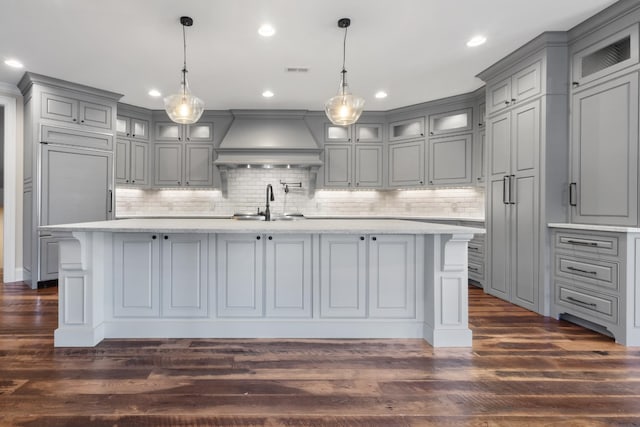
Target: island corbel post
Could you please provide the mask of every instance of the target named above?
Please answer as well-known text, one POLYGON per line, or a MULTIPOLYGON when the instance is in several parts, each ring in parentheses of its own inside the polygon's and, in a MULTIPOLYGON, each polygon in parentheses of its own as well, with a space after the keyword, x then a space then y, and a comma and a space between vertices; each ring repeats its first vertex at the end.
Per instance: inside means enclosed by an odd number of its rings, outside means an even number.
MULTIPOLYGON (((288 221, 267 223, 227 220, 131 219, 90 223, 47 226, 51 232, 68 237, 60 242, 59 275, 59 325, 55 332, 54 345, 58 347, 78 346, 83 347, 94 346, 106 338, 226 338, 230 337, 291 338, 423 338, 435 347, 471 347, 472 335, 468 326, 467 243, 475 234, 484 233, 483 229, 399 220, 373 220, 369 221, 325 220, 288 221), (226 236, 243 236, 262 251, 278 241, 309 241, 307 258, 312 259, 313 271, 310 288, 292 289, 290 294, 280 294, 279 298, 287 301, 308 300, 310 314, 296 317, 269 316, 259 309, 267 299, 260 300, 256 308, 261 314, 255 317, 228 317, 217 311, 218 264, 217 241, 226 236), (139 252, 152 268, 143 265, 131 275, 159 284, 147 295, 151 306, 164 295, 158 288, 170 280, 162 277, 161 234, 166 239, 180 235, 191 236, 206 257, 204 288, 200 290, 200 314, 194 317, 165 315, 159 308, 152 317, 118 316, 114 309, 116 274, 130 274, 116 271, 114 236, 140 236, 139 252), (317 266, 330 260, 322 259, 319 248, 332 240, 333 236, 351 236, 355 238, 343 248, 361 248, 355 255, 366 257, 366 270, 353 271, 354 277, 367 276, 361 288, 355 287, 366 307, 355 307, 363 315, 338 317, 326 315, 317 299, 329 298, 330 291, 343 292, 341 288, 326 288, 329 278, 321 275, 317 266), (371 257, 374 250, 381 255, 380 259, 371 257)), ((282 288, 287 290, 299 281, 297 277, 282 288)), ((188 286, 193 289, 192 283, 175 282, 173 286, 188 286)), ((264 289, 264 272, 256 281, 264 289)), ((197 277, 190 273, 186 277, 197 277)))

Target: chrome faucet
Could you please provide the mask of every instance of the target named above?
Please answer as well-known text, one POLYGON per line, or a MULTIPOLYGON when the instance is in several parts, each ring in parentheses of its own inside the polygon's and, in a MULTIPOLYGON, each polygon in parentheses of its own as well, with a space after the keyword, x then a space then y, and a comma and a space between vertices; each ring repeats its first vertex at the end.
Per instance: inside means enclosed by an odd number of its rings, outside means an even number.
POLYGON ((270 221, 271 219, 270 208, 269 201, 273 202, 275 200, 273 192, 273 188, 271 184, 268 184, 266 188, 266 205, 264 213, 265 219, 265 221, 270 221))

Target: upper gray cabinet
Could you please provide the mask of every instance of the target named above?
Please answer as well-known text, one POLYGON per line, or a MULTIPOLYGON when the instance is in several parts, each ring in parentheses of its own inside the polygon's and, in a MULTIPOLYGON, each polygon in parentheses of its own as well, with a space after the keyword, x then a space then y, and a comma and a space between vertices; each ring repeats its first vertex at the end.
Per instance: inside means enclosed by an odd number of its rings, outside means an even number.
POLYGON ((423 116, 411 119, 398 121, 389 123, 389 142, 398 141, 424 137, 425 133, 425 122, 423 116))
POLYGON ((149 140, 149 120, 132 117, 128 117, 121 115, 117 116, 116 126, 117 134, 122 137, 136 139, 147 141, 149 140))
POLYGON ((465 134, 465 135, 436 138, 429 139, 429 185, 452 185, 469 184, 472 180, 471 176, 472 164, 472 134, 465 134))
POLYGON ((533 97, 541 94, 542 90, 542 61, 539 60, 502 79, 487 85, 487 114, 492 114, 533 97))
POLYGON ((472 107, 463 109, 452 111, 429 115, 429 135, 431 136, 469 131, 473 128, 472 115, 472 107))
POLYGON ((638 73, 634 72, 578 91, 572 95, 571 183, 569 189, 569 203, 571 207, 571 221, 577 223, 638 226, 638 115, 638 73))
POLYGON ((598 32, 580 41, 572 55, 572 84, 574 88, 596 80, 639 63, 639 45, 638 40, 639 36, 638 23, 633 25, 604 38, 598 32))
POLYGON ((383 125, 380 123, 360 123, 350 126, 340 126, 329 123, 325 123, 324 141, 330 143, 334 142, 339 143, 350 142, 354 141, 359 142, 371 143, 383 141, 383 125))
POLYGON ((111 129, 113 111, 112 106, 99 103, 99 102, 86 99, 69 97, 51 92, 43 91, 41 94, 41 118, 46 119, 53 120, 106 129, 111 129))
POLYGON ((424 169, 425 161, 425 141, 423 139, 413 141, 388 144, 388 165, 389 171, 388 182, 388 186, 395 188, 402 187, 419 186, 424 185, 424 179, 425 173, 424 169))
POLYGON ((163 143, 154 145, 154 187, 213 187, 213 147, 211 144, 195 143, 163 143))
POLYGON ((155 123, 155 141, 180 142, 213 142, 213 123, 209 122, 200 122, 190 125, 183 125, 167 121, 159 121, 155 123))

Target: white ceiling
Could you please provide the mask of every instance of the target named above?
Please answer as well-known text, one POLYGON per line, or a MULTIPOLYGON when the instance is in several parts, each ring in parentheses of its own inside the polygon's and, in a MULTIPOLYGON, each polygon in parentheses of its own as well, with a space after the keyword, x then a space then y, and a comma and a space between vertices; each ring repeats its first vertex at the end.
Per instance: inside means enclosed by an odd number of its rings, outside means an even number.
MULTIPOLYGON (((17 58, 24 62, 26 70, 125 94, 123 102, 155 109, 162 109, 162 100, 146 95, 151 88, 158 88, 165 96, 178 90, 182 63, 182 33, 178 18, 184 14, 193 17, 195 25, 187 30, 189 80, 194 94, 204 99, 207 109, 260 108, 283 108, 321 110, 325 101, 336 93, 341 68, 343 31, 337 27, 337 19, 349 16, 352 20, 347 39, 347 70, 352 91, 366 99, 366 110, 385 110, 472 91, 482 85, 476 74, 546 30, 566 30, 616 1, 609 0, 214 0, 0 0, 0 59, 17 58), (263 22, 270 22, 278 32, 271 38, 261 38, 256 31, 263 22), (488 40, 486 44, 473 49, 466 47, 465 42, 475 34, 484 34, 488 40), (311 70, 305 74, 289 74, 284 71, 287 66, 307 66, 311 70), (390 94, 385 100, 374 99, 374 94, 382 88, 390 94), (276 94, 270 100, 260 96, 264 89, 271 89, 276 94)), ((0 62, 0 81, 16 85, 24 70, 12 70, 0 62)))

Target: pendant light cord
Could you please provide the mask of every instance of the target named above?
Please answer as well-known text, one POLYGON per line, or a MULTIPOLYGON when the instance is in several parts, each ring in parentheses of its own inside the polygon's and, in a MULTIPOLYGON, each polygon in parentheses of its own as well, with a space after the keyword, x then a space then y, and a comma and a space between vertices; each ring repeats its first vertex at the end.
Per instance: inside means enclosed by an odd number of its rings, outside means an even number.
POLYGON ((183 68, 182 72, 183 78, 182 84, 183 88, 183 95, 186 95, 186 75, 187 71, 186 62, 186 51, 187 47, 186 42, 186 37, 185 26, 183 23, 182 27, 183 33, 183 68))
POLYGON ((341 91, 343 96, 344 96, 346 84, 346 74, 347 72, 345 67, 346 59, 346 43, 348 27, 345 27, 344 37, 343 42, 343 64, 341 74, 342 72, 342 80, 341 91))

